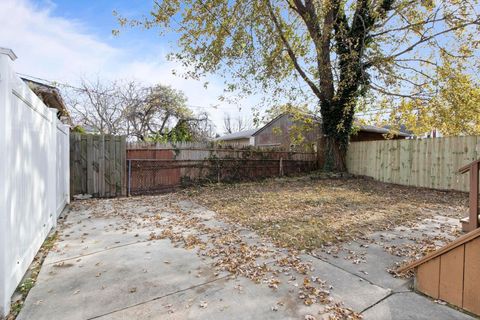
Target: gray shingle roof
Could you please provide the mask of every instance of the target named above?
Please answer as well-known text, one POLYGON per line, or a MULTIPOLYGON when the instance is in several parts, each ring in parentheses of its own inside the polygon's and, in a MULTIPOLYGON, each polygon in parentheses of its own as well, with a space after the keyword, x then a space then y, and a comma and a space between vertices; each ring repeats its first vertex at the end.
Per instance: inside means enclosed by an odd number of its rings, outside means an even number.
MULTIPOLYGON (((388 126, 382 127, 378 127, 370 125, 364 125, 360 126, 360 131, 369 132, 379 133, 386 134, 390 132, 390 127, 388 126)), ((399 136, 403 136, 408 137, 412 135, 406 131, 404 128, 400 128, 400 130, 399 132, 395 132, 395 134, 399 136)))
POLYGON ((258 129, 249 129, 251 130, 247 130, 233 133, 222 136, 215 139, 217 141, 223 141, 240 139, 244 139, 251 138, 253 135, 258 129))

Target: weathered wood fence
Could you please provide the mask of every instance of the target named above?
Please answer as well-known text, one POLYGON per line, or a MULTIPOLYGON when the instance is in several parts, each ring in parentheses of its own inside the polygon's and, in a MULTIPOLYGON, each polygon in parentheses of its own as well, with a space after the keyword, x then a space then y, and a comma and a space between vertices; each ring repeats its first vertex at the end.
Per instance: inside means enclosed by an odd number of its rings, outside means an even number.
POLYGON ((89 194, 95 197, 113 197, 126 195, 126 139, 122 136, 85 134, 72 133, 70 137, 70 150, 71 172, 70 182, 72 195, 81 194, 89 194))
POLYGON ((142 194, 166 191, 173 189, 179 186, 184 186, 204 181, 221 182, 262 179, 262 178, 294 174, 316 170, 316 153, 290 152, 279 149, 271 150, 248 147, 221 146, 207 143, 149 144, 129 144, 127 151, 127 163, 128 179, 127 188, 130 194, 142 194))
POLYGON ((469 175, 460 175, 457 170, 480 157, 480 137, 474 136, 466 136, 464 137, 448 137, 413 140, 393 140, 358 142, 354 142, 350 144, 347 156, 347 167, 349 172, 356 175, 370 176, 380 181, 410 186, 424 187, 443 190, 450 190, 469 191, 469 175))

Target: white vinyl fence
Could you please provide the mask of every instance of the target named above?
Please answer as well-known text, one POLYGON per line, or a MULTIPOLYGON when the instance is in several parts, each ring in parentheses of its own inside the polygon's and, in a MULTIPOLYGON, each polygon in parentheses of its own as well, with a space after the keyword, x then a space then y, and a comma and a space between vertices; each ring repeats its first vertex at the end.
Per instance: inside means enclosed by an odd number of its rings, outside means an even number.
POLYGON ((0 228, 0 318, 8 313, 12 294, 51 229, 56 226, 56 219, 69 201, 69 128, 57 121, 56 110, 47 108, 42 102, 14 72, 12 59, 4 49, 0 49, 0 228))

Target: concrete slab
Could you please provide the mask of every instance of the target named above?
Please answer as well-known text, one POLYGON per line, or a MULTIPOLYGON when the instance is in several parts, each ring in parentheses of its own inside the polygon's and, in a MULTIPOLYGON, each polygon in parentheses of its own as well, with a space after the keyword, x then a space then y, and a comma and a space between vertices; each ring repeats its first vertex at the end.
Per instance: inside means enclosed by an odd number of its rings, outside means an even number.
MULTIPOLYGON (((276 261, 286 257, 296 259, 288 250, 279 248, 253 232, 217 219, 216 213, 190 201, 170 202, 161 196, 122 199, 90 200, 77 205, 62 225, 57 248, 50 252, 42 268, 36 285, 30 292, 18 319, 105 319, 304 319, 306 315, 313 315, 317 319, 327 318, 322 304, 304 305, 305 296, 299 297, 305 279, 321 279, 314 285, 321 288, 322 280, 326 283, 323 288, 332 292, 329 297, 358 312, 366 310, 365 314, 381 317, 404 306, 421 309, 422 304, 432 309, 432 316, 447 307, 436 304, 424 297, 390 295, 393 290, 402 291, 408 289, 408 280, 394 278, 385 270, 401 258, 390 254, 383 249, 386 244, 405 244, 426 233, 438 234, 447 230, 451 222, 437 218, 412 230, 399 228, 391 232, 377 233, 368 238, 346 244, 336 258, 321 251, 316 252, 324 261, 303 253, 295 263, 311 262, 313 270, 305 273, 295 271, 295 265, 282 266, 276 261), (214 265, 206 250, 214 248, 219 236, 227 236, 227 246, 246 245, 255 249, 248 261, 270 271, 253 277, 258 283, 243 277, 234 278, 224 269, 214 265), (192 234, 207 244, 205 251, 189 250, 182 247, 184 237, 192 234), (174 245, 168 240, 149 240, 151 233, 159 234, 167 227, 174 231, 174 245), (271 285, 271 280, 278 281, 279 285, 271 285), (357 257, 361 263, 352 263, 357 257), (187 222, 179 221, 179 216, 187 222), (208 232, 203 226, 211 228, 208 232)), ((447 314, 457 315, 454 310, 447 314)))
POLYGON ((425 219, 410 227, 400 226, 392 230, 377 232, 370 235, 364 240, 371 243, 376 243, 381 245, 385 243, 402 244, 415 241, 414 240, 428 237, 433 238, 453 240, 456 237, 451 234, 456 234, 461 230, 461 225, 458 219, 441 216, 435 216, 432 218, 425 219))
POLYGON ((423 220, 413 227, 407 227, 401 226, 389 231, 376 232, 364 238, 341 245, 339 249, 334 247, 315 250, 312 254, 336 266, 341 269, 349 272, 367 280, 376 285, 396 291, 401 291, 408 290, 411 285, 411 280, 393 277, 387 270, 396 267, 396 263, 402 262, 406 259, 404 250, 410 250, 407 246, 413 247, 418 246, 420 247, 423 239, 427 239, 439 247, 445 244, 446 241, 453 240, 453 235, 460 226, 460 224, 457 219, 440 216, 435 217, 423 220))
POLYGON ((404 288, 409 283, 408 279, 395 278, 386 270, 393 266, 395 262, 403 260, 404 258, 392 255, 384 250, 384 248, 375 244, 368 244, 368 247, 355 242, 344 245, 342 250, 336 255, 326 254, 315 250, 312 254, 326 261, 339 268, 364 279, 382 288, 396 290, 400 288, 404 288))
POLYGON ((188 290, 126 309, 97 318, 101 320, 160 319, 259 319, 269 320, 284 319, 304 319, 308 315, 315 315, 316 319, 324 319, 317 315, 322 308, 320 305, 308 306, 298 304, 298 299, 287 291, 275 291, 262 285, 254 285, 248 280, 244 278, 238 278, 234 280, 223 279, 188 290))
POLYGON ((29 319, 50 320, 54 314, 56 319, 87 319, 145 301, 170 294, 217 279, 210 267, 201 261, 194 251, 172 247, 169 240, 160 240, 129 245, 100 252, 78 258, 67 260, 60 263, 44 265, 38 278, 38 282, 30 292, 18 320, 29 319))
POLYGON ((412 292, 405 292, 393 294, 386 299, 364 312, 363 315, 365 320, 404 320, 408 319, 423 320, 453 320, 473 320, 474 318, 466 314, 449 307, 445 305, 441 305, 419 294, 412 292))
POLYGON ((124 227, 121 223, 121 219, 116 219, 94 218, 94 219, 77 220, 81 223, 72 223, 61 232, 55 247, 47 257, 44 263, 48 264, 63 260, 90 254, 111 248, 118 247, 143 241, 147 241, 151 232, 155 231, 154 227, 150 228, 124 227))
POLYGON ((314 269, 313 274, 327 283, 331 287, 330 291, 333 298, 344 303, 344 305, 358 312, 360 312, 389 295, 392 291, 370 283, 355 275, 341 269, 329 263, 310 256, 303 255, 302 258, 307 261, 311 261, 314 269))

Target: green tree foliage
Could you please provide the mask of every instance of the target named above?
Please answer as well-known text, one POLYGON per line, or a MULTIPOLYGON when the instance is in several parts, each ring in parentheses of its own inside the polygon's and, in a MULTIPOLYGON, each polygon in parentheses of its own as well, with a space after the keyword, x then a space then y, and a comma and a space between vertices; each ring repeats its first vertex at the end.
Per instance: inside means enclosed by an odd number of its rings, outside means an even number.
POLYGON ((460 63, 454 63, 450 57, 444 57, 442 65, 437 68, 437 78, 427 86, 431 94, 431 98, 427 100, 415 99, 402 99, 398 106, 391 111, 390 122, 404 124, 417 135, 421 135, 435 129, 439 130, 444 136, 471 135, 480 135, 480 84, 474 75, 468 73, 466 66, 460 63))
POLYGON ((416 98, 423 98, 423 84, 430 80, 441 51, 459 59, 466 58, 465 52, 475 50, 478 43, 478 5, 476 0, 277 0, 239 0, 235 1, 215 0, 169 1, 155 1, 150 14, 141 19, 131 20, 119 17, 120 24, 150 28, 157 28, 162 32, 173 31, 179 35, 178 50, 174 50, 170 57, 182 63, 187 76, 198 78, 208 73, 224 75, 228 90, 247 95, 257 92, 268 92, 273 99, 297 99, 302 96, 316 99, 322 119, 326 143, 326 169, 345 170, 345 157, 350 134, 359 100, 372 90, 383 95, 416 98))

